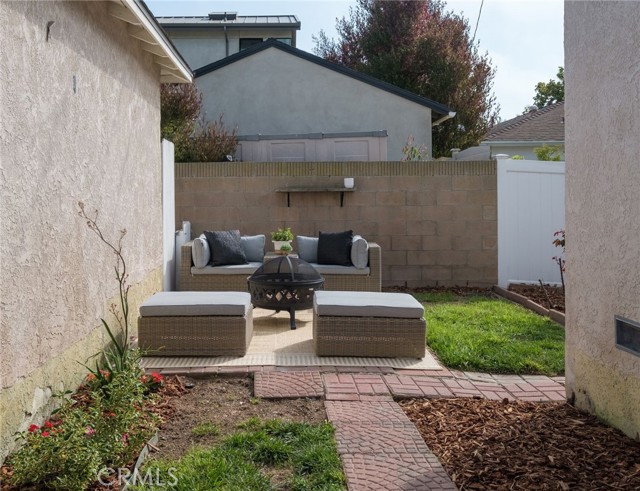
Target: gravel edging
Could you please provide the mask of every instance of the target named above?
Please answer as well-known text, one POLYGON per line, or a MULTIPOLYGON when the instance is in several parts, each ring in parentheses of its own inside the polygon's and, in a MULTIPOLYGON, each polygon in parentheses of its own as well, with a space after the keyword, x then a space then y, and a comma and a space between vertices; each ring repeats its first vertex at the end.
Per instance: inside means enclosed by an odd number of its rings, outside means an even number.
POLYGON ((555 322, 565 327, 565 314, 554 309, 548 309, 524 296, 508 290, 496 285, 494 285, 492 289, 494 293, 502 297, 519 304, 541 315, 546 316, 555 322))

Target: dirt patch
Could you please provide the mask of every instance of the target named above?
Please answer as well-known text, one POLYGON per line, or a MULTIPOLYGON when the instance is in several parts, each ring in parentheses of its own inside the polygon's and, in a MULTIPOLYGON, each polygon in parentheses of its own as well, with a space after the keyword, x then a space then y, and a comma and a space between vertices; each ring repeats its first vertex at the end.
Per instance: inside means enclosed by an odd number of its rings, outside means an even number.
POLYGON ((190 447, 203 445, 207 446, 214 445, 226 436, 236 431, 238 424, 254 417, 266 420, 271 419, 281 419, 286 421, 305 422, 312 424, 320 423, 326 420, 326 415, 322 401, 317 399, 267 400, 253 397, 253 379, 249 377, 235 377, 220 376, 212 378, 180 378, 185 387, 190 387, 180 397, 172 398, 167 404, 172 407, 159 433, 158 451, 153 453, 152 457, 169 458, 180 458, 190 447), (194 435, 194 429, 200 426, 202 431, 194 435))
POLYGON ((631 439, 614 429, 601 424, 595 417, 582 413, 566 403, 538 403, 511 401, 505 402, 470 399, 413 399, 401 402, 401 406, 417 427, 429 447, 437 456, 458 487, 465 490, 578 490, 582 491, 609 490, 640 490, 640 442, 631 439))
POLYGON ((519 294, 528 298, 534 302, 548 309, 553 309, 561 312, 565 312, 565 298, 563 288, 546 285, 509 285, 509 290, 519 294))

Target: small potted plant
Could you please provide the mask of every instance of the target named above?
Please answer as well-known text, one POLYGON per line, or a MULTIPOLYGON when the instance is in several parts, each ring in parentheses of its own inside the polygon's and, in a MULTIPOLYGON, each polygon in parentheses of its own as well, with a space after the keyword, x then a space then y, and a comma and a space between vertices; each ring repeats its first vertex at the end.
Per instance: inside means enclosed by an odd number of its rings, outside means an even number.
POLYGON ((281 251, 284 244, 286 244, 290 247, 294 237, 290 227, 286 228, 279 228, 275 231, 271 233, 272 240, 274 245, 274 251, 281 251))
POLYGON ((290 243, 286 242, 281 245, 279 250, 280 254, 284 255, 288 255, 293 249, 290 243))

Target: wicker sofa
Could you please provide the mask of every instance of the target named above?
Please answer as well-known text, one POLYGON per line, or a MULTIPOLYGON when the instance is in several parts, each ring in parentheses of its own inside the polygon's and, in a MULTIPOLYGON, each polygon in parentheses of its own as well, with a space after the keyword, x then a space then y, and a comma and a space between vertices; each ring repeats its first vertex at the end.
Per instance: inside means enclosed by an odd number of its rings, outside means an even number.
MULTIPOLYGON (((182 291, 247 291, 247 278, 260 267, 261 263, 251 263, 239 266, 230 266, 210 267, 205 271, 196 269, 193 264, 192 255, 193 240, 182 246, 178 289, 182 291)), ((335 291, 381 291, 381 247, 376 243, 370 242, 368 253, 368 270, 356 270, 350 267, 312 264, 325 279, 324 289, 335 291)))

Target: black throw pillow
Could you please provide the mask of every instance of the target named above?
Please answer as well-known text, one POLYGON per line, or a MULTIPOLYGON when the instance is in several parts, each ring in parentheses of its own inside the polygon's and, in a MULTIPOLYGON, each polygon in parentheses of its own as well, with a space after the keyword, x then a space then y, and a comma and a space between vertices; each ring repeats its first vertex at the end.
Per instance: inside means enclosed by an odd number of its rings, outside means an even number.
POLYGON ((330 233, 320 232, 318 244, 318 264, 352 266, 351 255, 351 248, 353 237, 353 231, 349 230, 344 232, 330 233))
POLYGON ((241 236, 239 230, 233 230, 231 231, 204 231, 207 240, 210 248, 211 254, 210 265, 215 266, 242 264, 247 264, 247 260, 241 242, 241 236))

